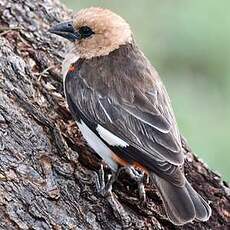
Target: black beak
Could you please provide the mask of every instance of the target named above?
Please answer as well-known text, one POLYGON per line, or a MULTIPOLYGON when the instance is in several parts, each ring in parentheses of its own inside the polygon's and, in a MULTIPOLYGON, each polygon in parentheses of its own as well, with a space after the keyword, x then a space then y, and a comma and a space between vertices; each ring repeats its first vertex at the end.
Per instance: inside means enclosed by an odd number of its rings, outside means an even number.
POLYGON ((81 37, 80 33, 74 29, 73 22, 71 21, 67 21, 69 22, 62 22, 55 25, 48 30, 51 33, 53 33, 67 39, 71 41, 79 40, 81 37))

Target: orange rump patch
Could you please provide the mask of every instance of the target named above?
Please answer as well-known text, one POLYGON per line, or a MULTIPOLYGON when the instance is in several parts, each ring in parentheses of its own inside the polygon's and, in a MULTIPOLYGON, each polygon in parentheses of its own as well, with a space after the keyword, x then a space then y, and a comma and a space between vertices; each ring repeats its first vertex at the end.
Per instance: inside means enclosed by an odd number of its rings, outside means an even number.
POLYGON ((116 155, 117 154, 113 154, 112 157, 113 160, 117 163, 122 166, 127 166, 129 163, 116 155))
POLYGON ((122 166, 125 166, 130 165, 134 167, 134 168, 138 170, 143 171, 148 175, 149 174, 147 169, 142 165, 139 163, 134 161, 131 165, 129 162, 125 160, 124 160, 115 154, 113 154, 112 157, 113 160, 117 163, 122 166))
POLYGON ((73 65, 71 65, 68 70, 68 72, 74 72, 76 69, 77 68, 73 65))
POLYGON ((134 161, 131 165, 136 169, 142 171, 143 171, 148 175, 149 174, 147 169, 142 165, 139 163, 134 161))

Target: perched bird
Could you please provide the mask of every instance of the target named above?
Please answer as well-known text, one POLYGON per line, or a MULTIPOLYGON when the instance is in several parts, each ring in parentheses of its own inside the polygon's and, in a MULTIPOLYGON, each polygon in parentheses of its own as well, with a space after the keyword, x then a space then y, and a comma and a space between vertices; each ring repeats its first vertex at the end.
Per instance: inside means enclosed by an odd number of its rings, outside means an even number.
POLYGON ((83 136, 89 144, 111 168, 115 173, 120 166, 129 166, 142 170, 149 175, 161 195, 168 218, 176 225, 181 225, 194 220, 207 221, 211 214, 211 209, 204 199, 194 190, 185 177, 183 172, 184 156, 182 149, 180 136, 174 115, 167 92, 157 72, 138 47, 135 41, 129 25, 124 19, 107 9, 93 7, 86 9, 80 10, 75 16, 73 21, 63 22, 56 25, 49 30, 52 33, 62 36, 70 41, 71 47, 63 63, 64 81, 64 88, 68 106, 83 136))

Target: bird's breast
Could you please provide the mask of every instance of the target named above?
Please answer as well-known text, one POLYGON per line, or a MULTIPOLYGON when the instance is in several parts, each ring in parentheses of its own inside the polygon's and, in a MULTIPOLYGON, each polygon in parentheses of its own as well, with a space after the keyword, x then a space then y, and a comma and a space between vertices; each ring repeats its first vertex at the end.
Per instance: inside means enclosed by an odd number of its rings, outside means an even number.
POLYGON ((65 78, 68 72, 70 66, 74 63, 78 61, 79 57, 79 55, 75 52, 77 51, 71 50, 67 52, 63 61, 62 66, 62 73, 64 77, 63 81, 64 79, 65 81, 65 78))

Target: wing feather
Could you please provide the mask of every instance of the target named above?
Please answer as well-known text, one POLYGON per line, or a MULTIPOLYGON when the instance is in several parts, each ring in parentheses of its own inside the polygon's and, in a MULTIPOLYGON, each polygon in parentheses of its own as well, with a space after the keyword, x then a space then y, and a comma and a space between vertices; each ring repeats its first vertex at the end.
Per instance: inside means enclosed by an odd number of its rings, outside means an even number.
POLYGON ((150 117, 146 122, 146 112, 142 113, 140 108, 136 116, 135 111, 129 112, 126 105, 118 104, 108 97, 103 97, 86 85, 82 79, 79 76, 78 78, 66 85, 66 90, 75 104, 88 120, 96 122, 126 142, 153 158, 158 158, 166 160, 175 165, 180 165, 183 161, 183 157, 180 146, 174 139, 174 135, 169 124, 164 118, 157 118, 161 116, 158 114, 156 120, 154 115, 149 115, 150 117), (156 128, 154 124, 159 122, 159 119, 162 123, 162 129, 156 128), (127 128, 132 132, 126 132, 127 128), (136 141, 138 136, 139 142, 136 141))
POLYGON ((75 76, 71 75, 66 77, 65 84, 65 89, 68 103, 70 107, 76 107, 80 116, 94 128, 99 125, 129 145, 129 151, 123 147, 123 154, 130 157, 134 161, 137 159, 147 165, 151 170, 159 173, 168 180, 173 182, 179 185, 184 183, 184 178, 179 166, 183 164, 184 158, 182 151, 180 138, 175 119, 167 93, 157 74, 143 55, 132 47, 131 51, 115 51, 120 53, 125 57, 121 58, 114 54, 109 57, 102 57, 95 59, 81 61, 81 66, 78 66, 75 76), (119 69, 115 70, 114 66, 119 66, 119 69), (131 153, 130 148, 132 149, 133 153, 131 153), (132 77, 128 76, 132 73, 132 77))

